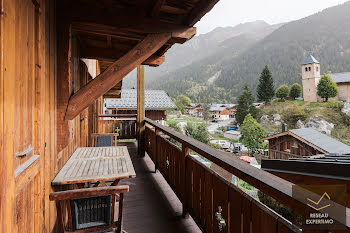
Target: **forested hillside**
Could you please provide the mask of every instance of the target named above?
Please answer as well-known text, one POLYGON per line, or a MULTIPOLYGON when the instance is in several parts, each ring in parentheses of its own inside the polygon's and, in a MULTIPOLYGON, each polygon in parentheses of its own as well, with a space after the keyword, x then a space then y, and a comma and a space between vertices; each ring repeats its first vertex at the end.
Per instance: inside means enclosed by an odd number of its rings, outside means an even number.
POLYGON ((163 89, 173 96, 180 94, 187 95, 196 102, 208 97, 213 101, 233 101, 239 94, 244 84, 247 83, 255 93, 259 75, 265 65, 269 66, 275 80, 276 89, 281 84, 291 84, 295 82, 301 83, 301 70, 300 65, 307 55, 312 54, 321 62, 321 72, 341 72, 350 71, 350 2, 330 8, 306 18, 288 23, 278 28, 264 38, 260 40, 244 34, 229 39, 223 42, 227 47, 201 60, 195 62, 185 67, 157 78, 149 83, 148 88, 163 89))

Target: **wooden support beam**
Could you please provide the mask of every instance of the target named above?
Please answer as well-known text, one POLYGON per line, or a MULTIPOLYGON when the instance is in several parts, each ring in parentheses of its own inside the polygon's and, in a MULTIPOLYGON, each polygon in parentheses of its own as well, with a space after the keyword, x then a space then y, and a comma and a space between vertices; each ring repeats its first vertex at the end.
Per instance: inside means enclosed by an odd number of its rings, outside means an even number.
POLYGON ((193 26, 194 25, 206 14, 212 9, 219 0, 200 0, 192 10, 186 19, 185 18, 184 24, 187 25, 193 26))
POLYGON ((156 1, 153 8, 152 9, 150 16, 153 17, 157 17, 159 15, 161 8, 165 2, 165 0, 156 0, 156 1))
POLYGON ((62 22, 57 24, 57 90, 59 90, 57 93, 57 103, 56 101, 57 109, 57 129, 57 152, 62 151, 68 144, 70 137, 69 125, 65 118, 66 109, 69 98, 71 94, 72 65, 71 60, 71 32, 70 27, 68 22, 62 22))
POLYGON ((141 157, 145 156, 145 90, 144 71, 144 67, 145 66, 141 65, 137 67, 137 130, 138 136, 137 134, 138 144, 138 153, 141 157))
MULTIPOLYGON (((128 51, 123 50, 106 48, 90 47, 82 47, 80 53, 80 57, 83 58, 95 59, 97 60, 106 61, 110 60, 111 64, 116 60, 117 60, 127 53, 128 51)), ((165 60, 164 56, 162 56, 152 55, 141 64, 145 65, 154 66, 158 66, 162 64, 165 60)))
POLYGON ((162 33, 160 34, 151 34, 149 35, 125 55, 110 66, 101 74, 91 81, 72 96, 69 101, 66 114, 66 119, 70 120, 72 119, 99 97, 106 93, 110 89, 123 79, 126 75, 143 62, 148 58, 167 42, 171 37, 171 33, 162 33))
POLYGON ((110 31, 112 27, 116 31, 129 32, 147 34, 172 33, 172 38, 175 43, 182 43, 187 40, 192 38, 196 32, 195 28, 180 24, 176 24, 162 21, 142 16, 144 14, 136 14, 133 11, 129 12, 124 9, 118 10, 111 12, 96 8, 84 6, 70 2, 70 5, 67 6, 67 9, 63 16, 70 20, 74 24, 87 24, 91 27, 98 27, 105 28, 110 31))

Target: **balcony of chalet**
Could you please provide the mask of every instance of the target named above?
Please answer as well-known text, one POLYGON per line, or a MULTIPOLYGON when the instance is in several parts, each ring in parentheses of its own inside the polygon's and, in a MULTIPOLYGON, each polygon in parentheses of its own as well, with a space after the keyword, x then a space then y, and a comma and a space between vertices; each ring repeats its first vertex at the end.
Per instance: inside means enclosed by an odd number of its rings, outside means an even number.
MULTIPOLYGON (((124 194, 123 228, 127 233, 185 232, 280 233, 301 232, 298 219, 287 219, 249 195, 232 183, 233 175, 246 182, 291 209, 293 213, 302 214, 310 210, 305 200, 293 198, 293 183, 265 171, 260 170, 234 157, 188 137, 145 117, 145 75, 144 66, 160 66, 164 61, 166 52, 175 44, 183 44, 196 34, 195 24, 214 7, 218 0, 128 0, 73 0, 13 0, 1 2, 0 7, 0 105, 1 109, 0 120, 0 229, 0 233, 21 232, 64 232, 57 226, 65 220, 55 210, 63 208, 50 200, 50 193, 54 192, 53 181, 79 149, 95 147, 92 135, 115 133, 115 127, 119 128, 116 148, 126 146, 136 173, 136 178, 123 179, 118 185, 128 185, 131 189, 124 194), (120 98, 123 78, 137 68, 137 114, 132 116, 105 116, 103 110, 104 98, 120 98), (210 162, 210 166, 193 156, 193 153, 210 162)), ((350 220, 349 202, 346 205, 347 218, 329 215, 341 223, 345 230, 338 232, 349 232, 350 220)), ((305 191, 314 200, 321 199, 319 195, 305 191)), ((89 168, 79 167, 81 175, 83 171, 89 172, 89 168)), ((113 169, 115 165, 106 163, 107 170, 113 169)), ((337 231, 317 230, 324 233, 337 231)))

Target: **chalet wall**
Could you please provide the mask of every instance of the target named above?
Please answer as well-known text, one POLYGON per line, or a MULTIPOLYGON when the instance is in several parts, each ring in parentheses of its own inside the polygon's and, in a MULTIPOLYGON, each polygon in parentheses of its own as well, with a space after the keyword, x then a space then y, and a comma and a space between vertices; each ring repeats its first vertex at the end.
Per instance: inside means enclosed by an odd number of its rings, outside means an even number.
POLYGON ((72 38, 65 50, 58 51, 56 45, 63 35, 56 37, 55 1, 45 0, 14 0, 1 2, 0 41, 0 129, 0 232, 54 232, 56 221, 56 211, 54 203, 50 202, 48 198, 51 191, 51 181, 78 146, 86 146, 88 142, 89 109, 85 110, 72 121, 63 122, 59 111, 58 104, 64 104, 60 96, 68 97, 87 83, 89 76, 86 66, 79 59, 79 53, 76 38, 72 38), (58 140, 58 122, 69 127, 64 133, 68 136, 65 145, 58 140), (64 63, 57 63, 62 56, 67 58, 64 63), (60 142, 60 148, 56 145, 60 142))

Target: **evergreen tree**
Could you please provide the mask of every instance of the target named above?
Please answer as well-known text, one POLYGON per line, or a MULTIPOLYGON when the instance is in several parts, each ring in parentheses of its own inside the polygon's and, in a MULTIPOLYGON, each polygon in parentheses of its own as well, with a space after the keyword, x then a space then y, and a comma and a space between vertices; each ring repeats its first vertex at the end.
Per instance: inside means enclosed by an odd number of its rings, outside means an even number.
POLYGON ((284 101, 286 97, 287 97, 289 93, 289 89, 287 85, 283 84, 285 85, 281 85, 276 91, 276 97, 281 99, 281 101, 284 101))
POLYGON ((254 117, 256 117, 257 113, 257 110, 253 103, 254 103, 255 100, 247 84, 246 84, 243 89, 243 93, 239 96, 238 101, 236 116, 236 121, 240 124, 242 124, 246 115, 250 114, 254 117))
POLYGON ((259 84, 257 88, 257 92, 258 100, 266 103, 271 101, 275 94, 274 87, 274 81, 272 77, 271 73, 267 65, 266 65, 263 70, 260 76, 259 80, 259 84))
POLYGON ((301 96, 302 90, 302 88, 300 84, 296 83, 294 83, 291 87, 289 95, 291 98, 295 99, 301 96))
POLYGON ((328 102, 328 99, 336 96, 338 92, 338 89, 336 83, 334 82, 333 81, 328 74, 324 74, 321 78, 321 79, 317 87, 317 95, 324 99, 325 102, 328 102))
POLYGON ((241 127, 241 131, 242 135, 241 141, 248 149, 251 155, 252 155, 259 150, 257 149, 262 149, 263 147, 263 142, 260 140, 267 135, 266 134, 264 130, 252 116, 251 114, 248 114, 245 118, 243 123, 241 127))
POLYGON ((203 103, 201 107, 202 107, 202 116, 205 121, 208 121, 210 117, 210 105, 208 100, 206 97, 206 101, 203 103))

